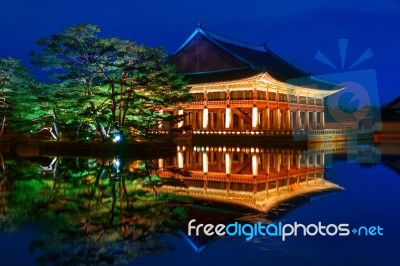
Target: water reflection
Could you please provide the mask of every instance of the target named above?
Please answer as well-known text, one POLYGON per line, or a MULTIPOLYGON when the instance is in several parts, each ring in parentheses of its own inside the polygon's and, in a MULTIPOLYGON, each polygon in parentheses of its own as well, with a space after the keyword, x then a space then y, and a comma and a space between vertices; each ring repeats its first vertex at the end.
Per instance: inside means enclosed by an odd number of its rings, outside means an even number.
MULTIPOLYGON (((340 187, 324 178, 324 167, 328 149, 305 150, 300 148, 201 146, 188 143, 177 145, 176 156, 168 158, 156 158, 152 160, 134 160, 120 157, 108 158, 87 158, 54 156, 22 159, 1 156, 0 197, 0 231, 5 232, 17 231, 23 225, 36 220, 45 220, 46 233, 31 243, 30 250, 39 252, 38 264, 72 265, 79 264, 115 264, 126 263, 146 254, 175 248, 163 242, 163 235, 176 233, 180 230, 185 239, 184 228, 188 220, 194 217, 216 223, 228 223, 234 220, 245 221, 266 219, 271 210, 279 204, 287 202, 301 195, 341 189, 340 187), (200 206, 209 206, 210 201, 225 209, 198 208, 200 206), (236 206, 247 211, 238 213, 236 206)), ((203 244, 209 240, 191 239, 190 241, 203 244)), ((278 210, 281 214, 286 210, 278 210)))
POLYGON ((220 202, 237 205, 265 213, 279 203, 301 195, 331 190, 340 189, 338 185, 324 179, 325 149, 305 150, 289 148, 285 149, 249 147, 196 146, 180 144, 177 148, 177 155, 171 160, 166 161, 162 159, 158 159, 159 175, 164 178, 177 177, 169 171, 171 167, 188 170, 192 175, 179 178, 187 186, 184 188, 166 186, 160 188, 164 191, 180 195, 186 195, 196 199, 220 202))
POLYGON ((185 204, 190 200, 158 192, 157 188, 162 185, 162 180, 156 177, 154 168, 151 161, 129 160, 123 161, 117 158, 94 159, 66 158, 37 158, 29 160, 5 159, 2 168, 1 184, 0 230, 7 232, 18 230, 20 226, 35 219, 49 220, 47 233, 32 243, 30 247, 31 251, 39 251, 41 255, 38 259, 39 264, 74 265, 79 264, 88 265, 104 263, 109 264, 125 263, 144 254, 170 248, 160 241, 160 234, 173 232, 177 226, 186 216, 185 204))

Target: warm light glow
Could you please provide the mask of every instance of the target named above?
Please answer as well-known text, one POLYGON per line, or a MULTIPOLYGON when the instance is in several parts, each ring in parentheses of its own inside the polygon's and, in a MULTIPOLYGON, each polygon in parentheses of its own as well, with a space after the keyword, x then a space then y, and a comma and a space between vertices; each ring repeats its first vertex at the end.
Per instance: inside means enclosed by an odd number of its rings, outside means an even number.
POLYGON ((183 153, 180 151, 178 151, 177 156, 178 164, 178 168, 181 168, 179 169, 183 168, 183 153))
POLYGON ((231 160, 230 155, 231 154, 227 153, 225 155, 225 161, 226 173, 228 176, 231 172, 231 160))
POLYGON ((252 157, 252 172, 253 176, 257 176, 258 174, 258 158, 257 154, 253 154, 252 157))
MULTIPOLYGON (((178 127, 182 127, 184 125, 184 121, 183 120, 179 122, 178 123, 178 127)), ((178 110, 178 115, 183 115, 184 113, 183 109, 179 109, 181 110, 178 110)))
MULTIPOLYGON (((159 113, 161 116, 163 114, 163 110, 159 110, 158 114, 159 113)), ((158 126, 159 129, 161 129, 163 125, 161 122, 158 126)))
POLYGON ((161 169, 163 168, 163 159, 158 159, 158 168, 161 169))
POLYGON ((208 126, 208 109, 205 107, 203 110, 203 129, 206 129, 208 126))
POLYGON ((225 128, 230 128, 231 122, 231 111, 230 107, 226 107, 225 123, 225 128))
POLYGON ((259 121, 258 117, 259 119, 258 114, 258 108, 254 106, 252 109, 252 126, 253 128, 257 128, 258 126, 258 119, 259 121))
POLYGON ((203 152, 203 171, 204 173, 208 173, 208 156, 206 152, 203 152))

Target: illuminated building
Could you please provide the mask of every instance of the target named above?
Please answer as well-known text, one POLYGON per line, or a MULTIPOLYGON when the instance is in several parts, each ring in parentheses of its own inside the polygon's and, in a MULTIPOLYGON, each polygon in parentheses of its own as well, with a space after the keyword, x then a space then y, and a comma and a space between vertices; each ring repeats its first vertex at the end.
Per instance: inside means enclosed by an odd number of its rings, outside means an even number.
MULTIPOLYGON (((248 130, 253 131, 288 131, 292 132, 298 130, 320 130, 325 128, 324 107, 324 97, 341 90, 332 84, 318 80, 287 62, 271 51, 264 45, 254 45, 231 39, 209 31, 200 25, 171 58, 172 62, 178 66, 178 72, 185 74, 189 82, 190 92, 193 97, 193 101, 189 103, 182 103, 174 108, 166 109, 162 111, 176 115, 185 114, 185 119, 174 127, 188 126, 194 129, 195 134, 205 130, 210 134, 216 131, 248 130)), ((159 130, 169 130, 168 125, 163 125, 159 130)))

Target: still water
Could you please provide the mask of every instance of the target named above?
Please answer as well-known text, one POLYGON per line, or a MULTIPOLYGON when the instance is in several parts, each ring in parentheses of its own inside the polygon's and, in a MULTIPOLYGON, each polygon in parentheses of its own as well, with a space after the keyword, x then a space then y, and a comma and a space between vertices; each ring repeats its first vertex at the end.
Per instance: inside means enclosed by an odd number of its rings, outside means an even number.
POLYGON ((140 160, 120 157, 94 158, 52 156, 32 158, 16 158, 2 154, 0 171, 0 248, 1 265, 178 265, 254 265, 264 263, 272 265, 339 265, 400 265, 399 225, 400 221, 400 146, 383 144, 376 146, 339 143, 303 148, 228 145, 223 146, 187 143, 179 143, 174 157, 140 160), (280 236, 255 236, 247 242, 245 236, 208 236, 200 230, 198 235, 188 234, 188 222, 196 218, 195 224, 258 224, 319 224, 347 224, 349 230, 356 228, 382 228, 380 234, 374 231, 349 232, 348 236, 308 235, 288 236, 283 242, 280 236))

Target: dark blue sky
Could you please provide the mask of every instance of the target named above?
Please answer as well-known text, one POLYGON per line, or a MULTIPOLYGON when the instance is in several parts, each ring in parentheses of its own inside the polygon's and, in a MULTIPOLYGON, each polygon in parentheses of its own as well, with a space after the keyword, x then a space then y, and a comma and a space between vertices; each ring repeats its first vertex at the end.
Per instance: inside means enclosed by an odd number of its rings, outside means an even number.
POLYGON ((315 55, 319 50, 325 55, 342 71, 338 43, 338 39, 348 39, 347 55, 345 61, 344 72, 369 47, 374 55, 351 70, 374 69, 376 72, 381 105, 400 95, 400 0, 383 0, 379 1, 357 0, 352 1, 336 0, 320 1, 316 0, 292 1, 286 0, 276 1, 260 0, 232 1, 205 0, 201 1, 161 0, 115 0, 111 1, 93 0, 66 0, 62 1, 46 0, 3 0, 0 9, 0 57, 12 56, 21 58, 28 64, 28 52, 37 48, 34 42, 40 37, 59 32, 63 28, 72 26, 78 23, 90 23, 99 25, 102 30, 102 36, 107 37, 113 36, 133 40, 148 46, 163 46, 168 53, 174 53, 196 28, 199 21, 208 29, 241 40, 260 44, 265 42, 270 49, 298 67, 314 74, 326 74, 338 72, 316 60, 315 55))

